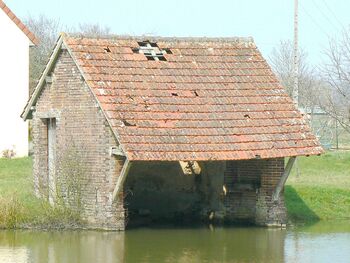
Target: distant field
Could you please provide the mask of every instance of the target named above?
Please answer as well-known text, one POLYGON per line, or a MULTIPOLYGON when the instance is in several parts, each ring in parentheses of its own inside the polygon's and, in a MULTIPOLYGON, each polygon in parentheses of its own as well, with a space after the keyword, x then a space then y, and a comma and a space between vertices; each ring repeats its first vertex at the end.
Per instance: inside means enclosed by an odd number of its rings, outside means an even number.
MULTIPOLYGON (((290 220, 293 222, 308 222, 318 220, 350 219, 350 151, 340 151, 336 152, 329 152, 321 156, 305 157, 299 157, 297 163, 300 173, 298 178, 295 166, 287 182, 285 190, 286 203, 290 220)), ((28 227, 45 225, 49 228, 59 228, 70 227, 73 220, 73 225, 79 223, 79 219, 75 215, 64 209, 53 209, 48 204, 35 198, 33 194, 32 175, 32 162, 31 158, 21 158, 12 160, 0 159, 0 227, 6 228, 28 226, 28 227)))

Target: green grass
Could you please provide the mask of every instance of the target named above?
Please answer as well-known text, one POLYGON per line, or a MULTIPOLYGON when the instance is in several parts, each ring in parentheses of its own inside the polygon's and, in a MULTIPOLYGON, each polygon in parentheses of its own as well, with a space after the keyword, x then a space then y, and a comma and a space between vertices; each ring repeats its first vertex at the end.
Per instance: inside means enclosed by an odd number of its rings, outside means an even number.
POLYGON ((47 201, 36 198, 33 193, 32 168, 32 162, 31 158, 6 159, 0 159, 0 228, 59 228, 59 229, 77 226, 80 221, 79 216, 60 204, 54 207, 50 206, 47 201))
POLYGON ((298 177, 295 166, 288 180, 285 190, 286 204, 288 211, 289 218, 293 221, 314 221, 319 220, 350 219, 350 152, 343 151, 339 152, 328 152, 322 156, 302 157, 298 157, 297 165, 300 172, 298 177))

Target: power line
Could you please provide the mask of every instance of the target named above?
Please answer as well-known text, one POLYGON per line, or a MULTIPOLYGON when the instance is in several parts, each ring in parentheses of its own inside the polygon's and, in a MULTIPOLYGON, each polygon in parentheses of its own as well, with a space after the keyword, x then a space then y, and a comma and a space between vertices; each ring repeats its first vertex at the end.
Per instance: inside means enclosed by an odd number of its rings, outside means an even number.
POLYGON ((320 31, 321 32, 327 36, 329 39, 329 35, 328 34, 319 24, 313 17, 306 9, 302 4, 301 2, 300 5, 302 8, 302 9, 306 15, 307 15, 320 31))
POLYGON ((293 74, 294 72, 292 98, 295 105, 298 109, 299 91, 298 81, 299 73, 299 66, 298 68, 299 60, 298 41, 298 0, 294 0, 294 32, 293 59, 293 74))
POLYGON ((323 11, 319 6, 314 0, 312 0, 313 3, 319 11, 326 19, 336 30, 338 30, 337 25, 336 27, 334 23, 333 25, 333 23, 326 13, 323 12, 323 11))
POLYGON ((322 0, 323 4, 325 5, 328 10, 332 15, 338 23, 342 28, 345 28, 341 21, 340 21, 335 13, 334 13, 325 0, 322 0))

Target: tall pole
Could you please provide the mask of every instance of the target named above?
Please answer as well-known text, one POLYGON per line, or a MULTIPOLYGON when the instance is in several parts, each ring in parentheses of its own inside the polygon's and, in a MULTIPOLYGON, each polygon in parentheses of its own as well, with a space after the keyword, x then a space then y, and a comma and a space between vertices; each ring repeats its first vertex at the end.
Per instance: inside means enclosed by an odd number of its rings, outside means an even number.
MULTIPOLYGON (((293 63, 294 75, 294 81, 292 97, 295 106, 298 110, 299 102, 299 87, 298 83, 299 75, 299 64, 298 35, 298 0, 294 0, 294 59, 293 63)), ((298 164, 298 160, 296 157, 295 162, 295 163, 297 178, 299 178, 300 174, 299 166, 298 164)))
POLYGON ((298 42, 298 0, 294 0, 294 62, 293 60, 294 81, 292 97, 294 103, 297 108, 298 108, 299 93, 298 81, 299 69, 299 61, 298 42))

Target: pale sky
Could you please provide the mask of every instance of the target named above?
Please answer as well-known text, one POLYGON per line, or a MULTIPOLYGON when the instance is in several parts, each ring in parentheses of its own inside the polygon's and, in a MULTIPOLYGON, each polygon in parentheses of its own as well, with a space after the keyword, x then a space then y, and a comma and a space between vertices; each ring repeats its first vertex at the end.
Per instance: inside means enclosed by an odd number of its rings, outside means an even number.
MULTIPOLYGON (((149 34, 161 36, 213 36, 217 37, 240 36, 252 36, 265 57, 268 58, 273 47, 277 46, 280 40, 293 39, 293 24, 294 0, 175 0, 171 1, 151 0, 64 0, 4 0, 14 13, 22 19, 29 15, 36 16, 42 13, 48 17, 60 19, 61 23, 70 27, 85 23, 97 23, 110 27, 112 32, 118 34, 138 35, 149 34)), ((327 47, 329 38, 339 36, 343 28, 348 27, 350 20, 350 0, 299 0, 299 8, 300 46, 306 50, 312 63, 316 64, 323 60, 322 52, 327 47)))

